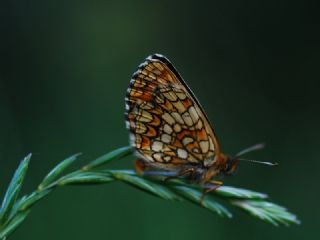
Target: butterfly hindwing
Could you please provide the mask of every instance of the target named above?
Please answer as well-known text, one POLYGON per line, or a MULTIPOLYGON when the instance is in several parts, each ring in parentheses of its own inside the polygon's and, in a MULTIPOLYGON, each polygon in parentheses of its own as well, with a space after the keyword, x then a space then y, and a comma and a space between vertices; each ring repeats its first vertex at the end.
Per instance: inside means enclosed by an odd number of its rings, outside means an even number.
POLYGON ((156 54, 147 58, 139 67, 133 76, 127 93, 126 102, 126 108, 127 126, 130 132, 130 140, 138 155, 147 162, 172 165, 189 164, 201 164, 204 166, 209 166, 213 164, 214 157, 219 148, 214 132, 208 120, 199 103, 171 63, 162 55, 156 54))

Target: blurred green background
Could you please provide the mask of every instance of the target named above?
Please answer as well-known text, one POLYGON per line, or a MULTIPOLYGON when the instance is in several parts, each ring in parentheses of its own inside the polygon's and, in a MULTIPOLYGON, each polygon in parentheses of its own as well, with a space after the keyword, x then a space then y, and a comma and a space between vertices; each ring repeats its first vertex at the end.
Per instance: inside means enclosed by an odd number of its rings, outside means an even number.
MULTIPOLYGON (((223 219, 191 204, 163 201, 120 183, 90 187, 71 187, 60 189, 34 207, 32 214, 10 239, 175 239, 314 239, 319 233, 319 204, 320 198, 318 181, 320 163, 319 156, 320 115, 319 110, 319 13, 315 3, 307 1, 83 1, 1 1, 0 13, 0 50, 0 197, 3 195, 9 181, 21 158, 30 152, 34 153, 23 192, 31 192, 50 169, 62 159, 76 152, 84 152, 83 161, 90 160, 115 148, 129 144, 124 122, 124 96, 132 74, 147 55, 157 52, 166 55, 174 64, 197 96, 214 125, 224 152, 233 154, 245 147, 260 142, 267 142, 267 149, 261 152, 252 153, 251 158, 267 161, 278 161, 281 166, 274 168, 242 163, 235 177, 224 178, 225 184, 256 190, 270 194, 273 201, 287 207, 303 221, 301 226, 275 228, 236 210, 233 220, 223 219)), ((132 168, 133 158, 115 163, 113 167, 132 168)))

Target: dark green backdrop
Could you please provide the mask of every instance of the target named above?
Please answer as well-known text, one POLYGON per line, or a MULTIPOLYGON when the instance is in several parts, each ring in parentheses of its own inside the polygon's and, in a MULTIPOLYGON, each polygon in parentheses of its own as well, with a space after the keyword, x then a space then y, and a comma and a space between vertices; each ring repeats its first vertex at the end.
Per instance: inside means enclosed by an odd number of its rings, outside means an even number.
MULTIPOLYGON (((262 141, 268 144, 266 151, 251 154, 255 159, 277 161, 281 164, 277 169, 242 163, 235 177, 224 179, 225 183, 269 193, 274 201, 287 207, 299 216, 302 221, 301 226, 275 228, 237 211, 233 220, 223 219, 191 204, 169 202, 158 199, 119 183, 93 187, 70 187, 58 190, 36 206, 27 221, 17 231, 11 239, 166 239, 170 240, 207 239, 314 239, 319 233, 319 203, 318 170, 320 166, 319 151, 319 59, 320 49, 318 8, 310 1, 125 1, 1 1, 0 14, 0 62, 0 193, 1 197, 21 158, 29 152, 34 152, 24 191, 31 191, 48 171, 52 167, 66 156, 80 151, 85 153, 83 159, 88 160, 117 147, 128 144, 128 136, 124 122, 124 97, 131 75, 147 55, 157 52, 165 55, 173 62, 201 102, 214 125, 224 151, 232 154, 245 147, 262 141)), ((131 168, 133 159, 113 165, 131 168)))

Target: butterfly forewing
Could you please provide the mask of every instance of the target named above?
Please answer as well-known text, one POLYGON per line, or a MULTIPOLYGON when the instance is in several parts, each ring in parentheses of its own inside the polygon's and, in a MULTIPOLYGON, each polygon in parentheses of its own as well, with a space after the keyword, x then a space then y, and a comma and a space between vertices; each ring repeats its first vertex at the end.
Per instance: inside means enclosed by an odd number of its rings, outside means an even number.
POLYGON ((199 103, 171 63, 162 55, 156 54, 149 57, 142 63, 134 74, 127 92, 126 103, 126 109, 127 127, 130 132, 130 140, 138 155, 147 162, 162 165, 200 164, 207 167, 213 164, 215 154, 220 151, 214 132, 208 120, 199 103))

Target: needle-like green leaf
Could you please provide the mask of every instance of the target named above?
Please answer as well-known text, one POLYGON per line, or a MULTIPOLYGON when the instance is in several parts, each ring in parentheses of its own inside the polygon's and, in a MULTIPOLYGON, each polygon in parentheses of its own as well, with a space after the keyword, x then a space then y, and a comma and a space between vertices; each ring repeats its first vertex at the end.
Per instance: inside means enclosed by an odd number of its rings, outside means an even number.
POLYGON ((21 199, 21 201, 17 202, 17 208, 19 211, 23 211, 30 208, 31 207, 36 203, 47 195, 53 190, 51 189, 45 189, 47 190, 37 191, 36 191, 29 195, 24 198, 21 199))
POLYGON ((58 184, 59 186, 68 185, 91 184, 98 184, 105 183, 109 182, 114 181, 114 178, 107 173, 97 172, 77 172, 76 174, 68 175, 62 178, 58 181, 58 184))
POLYGON ((6 239, 7 235, 8 236, 23 222, 30 212, 30 210, 26 210, 28 211, 20 212, 6 225, 4 227, 0 232, 0 239, 6 239))
POLYGON ((198 190, 194 189, 190 187, 182 186, 175 186, 174 188, 179 194, 180 195, 199 206, 202 206, 215 213, 216 213, 221 216, 231 218, 232 214, 223 206, 211 197, 212 196, 207 195, 203 200, 202 205, 201 204, 201 200, 202 194, 203 193, 198 190))
POLYGON ((7 190, 3 200, 0 212, 0 223, 4 223, 7 219, 15 203, 22 186, 24 178, 26 174, 30 160, 32 154, 28 154, 21 162, 12 179, 7 190))
POLYGON ((228 197, 240 198, 249 199, 266 199, 267 197, 267 195, 266 194, 253 191, 245 189, 232 187, 228 186, 221 186, 212 193, 214 193, 221 196, 228 197))
POLYGON ((282 224, 288 226, 288 225, 293 223, 298 224, 300 224, 300 222, 295 215, 287 211, 287 209, 283 207, 273 203, 265 201, 255 200, 235 200, 230 202, 232 203, 232 204, 244 210, 254 216, 264 221, 272 224, 276 226, 280 224, 282 224))
POLYGON ((47 190, 37 191, 36 191, 30 194, 31 195, 26 195, 17 200, 12 209, 9 216, 8 221, 8 222, 12 221, 10 220, 17 215, 19 211, 21 212, 25 211, 31 207, 37 202, 47 195, 53 190, 51 189, 45 189, 47 190))
POLYGON ((111 161, 120 158, 122 158, 131 154, 132 152, 132 148, 129 146, 124 146, 126 147, 119 148, 115 150, 101 156, 91 162, 82 168, 82 169, 86 171, 91 169, 100 167, 105 164, 106 164, 111 161))
POLYGON ((82 153, 77 153, 67 158, 60 163, 49 172, 43 180, 39 186, 38 189, 40 189, 40 190, 46 187, 51 184, 54 180, 56 180, 59 175, 63 173, 77 158, 82 153))
POLYGON ((129 174, 124 173, 126 172, 120 171, 112 171, 113 176, 118 180, 119 180, 134 186, 146 192, 164 199, 167 200, 180 200, 182 199, 178 196, 172 191, 163 185, 161 185, 151 181, 138 176, 136 176, 129 174))

